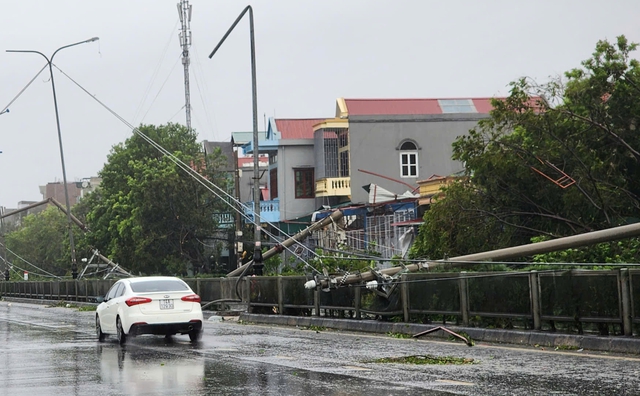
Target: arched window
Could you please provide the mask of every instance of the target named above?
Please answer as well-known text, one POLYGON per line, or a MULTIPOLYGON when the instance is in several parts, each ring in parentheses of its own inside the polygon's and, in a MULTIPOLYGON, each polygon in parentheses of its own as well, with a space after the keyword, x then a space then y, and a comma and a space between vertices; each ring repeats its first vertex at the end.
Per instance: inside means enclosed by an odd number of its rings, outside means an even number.
POLYGON ((399 148, 400 152, 400 161, 401 177, 406 178, 414 178, 418 177, 418 147, 413 141, 409 141, 409 140, 402 143, 399 148))

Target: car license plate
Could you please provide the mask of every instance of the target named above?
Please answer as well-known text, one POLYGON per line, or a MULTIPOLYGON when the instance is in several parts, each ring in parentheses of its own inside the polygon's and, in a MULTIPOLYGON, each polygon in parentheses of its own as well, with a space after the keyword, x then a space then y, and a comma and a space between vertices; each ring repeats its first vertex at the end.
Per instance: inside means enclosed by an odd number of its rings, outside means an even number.
POLYGON ((174 305, 173 300, 167 299, 163 299, 159 300, 159 305, 160 309, 164 310, 167 309, 174 309, 174 305))

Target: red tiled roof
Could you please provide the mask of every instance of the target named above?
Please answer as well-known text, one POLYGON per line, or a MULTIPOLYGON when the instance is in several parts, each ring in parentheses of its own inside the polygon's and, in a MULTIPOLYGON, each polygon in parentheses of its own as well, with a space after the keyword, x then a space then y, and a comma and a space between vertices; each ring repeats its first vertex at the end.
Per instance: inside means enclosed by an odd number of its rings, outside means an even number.
POLYGON ((347 110, 349 115, 398 115, 421 114, 441 114, 442 112, 438 104, 437 99, 345 99, 347 110))
POLYGON ((488 114, 492 108, 491 103, 492 98, 446 98, 441 99, 345 99, 348 115, 421 115, 442 114, 443 112, 438 100, 466 100, 471 99, 476 109, 478 114, 488 114))
POLYGON ((277 119, 275 120, 277 128, 281 135, 282 139, 313 139, 313 126, 321 122, 325 121, 325 117, 321 119, 277 119))
MULTIPOLYGON (((491 98, 484 98, 478 99, 474 98, 472 100, 476 109, 478 113, 483 114, 488 114, 493 108, 491 104, 491 98)), ((505 99, 503 98, 495 98, 498 99, 505 99)))

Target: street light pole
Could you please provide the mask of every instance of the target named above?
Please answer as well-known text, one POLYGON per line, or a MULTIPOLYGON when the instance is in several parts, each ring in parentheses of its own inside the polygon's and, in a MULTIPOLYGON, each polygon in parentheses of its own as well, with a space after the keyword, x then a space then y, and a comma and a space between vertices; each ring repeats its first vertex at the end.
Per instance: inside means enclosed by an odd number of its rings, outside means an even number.
POLYGON ((52 63, 56 54, 63 49, 86 43, 94 42, 100 39, 98 37, 94 37, 87 40, 82 41, 63 46, 54 51, 50 58, 38 51, 32 50, 7 50, 6 52, 36 53, 44 57, 47 62, 49 68, 54 104, 58 137, 62 169, 67 217, 68 221, 68 227, 72 266, 72 275, 73 279, 77 279, 77 267, 75 247, 73 232, 73 224, 70 205, 65 166, 63 147, 60 124, 57 100, 52 63))
POLYGON ((253 123, 253 138, 254 188, 253 192, 254 198, 254 250, 253 263, 256 275, 262 275, 262 270, 263 266, 261 248, 260 191, 259 184, 260 180, 259 163, 259 149, 257 103, 256 67, 255 52, 255 41, 253 15, 252 7, 249 4, 240 14, 208 57, 211 59, 244 15, 249 11, 250 29, 251 59, 252 89, 253 123))

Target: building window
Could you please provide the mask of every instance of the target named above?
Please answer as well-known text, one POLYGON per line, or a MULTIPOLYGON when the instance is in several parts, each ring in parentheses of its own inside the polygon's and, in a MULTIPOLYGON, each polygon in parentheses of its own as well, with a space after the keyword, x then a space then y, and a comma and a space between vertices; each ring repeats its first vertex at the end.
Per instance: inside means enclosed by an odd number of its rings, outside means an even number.
POLYGON ((350 176, 349 167, 349 151, 343 151, 339 152, 339 169, 340 171, 339 176, 342 177, 348 177, 350 176))
POLYGON ((275 168, 270 170, 270 186, 271 200, 278 198, 278 187, 277 172, 277 168, 275 168))
POLYGON ((348 135, 348 131, 349 130, 345 129, 338 132, 339 148, 347 147, 349 143, 348 135))
POLYGON ((294 170, 295 182, 295 198, 314 198, 314 168, 299 168, 294 170))
POLYGON ((406 178, 410 177, 414 178, 418 177, 418 154, 417 147, 414 142, 409 141, 405 141, 400 147, 400 159, 401 177, 406 178))

